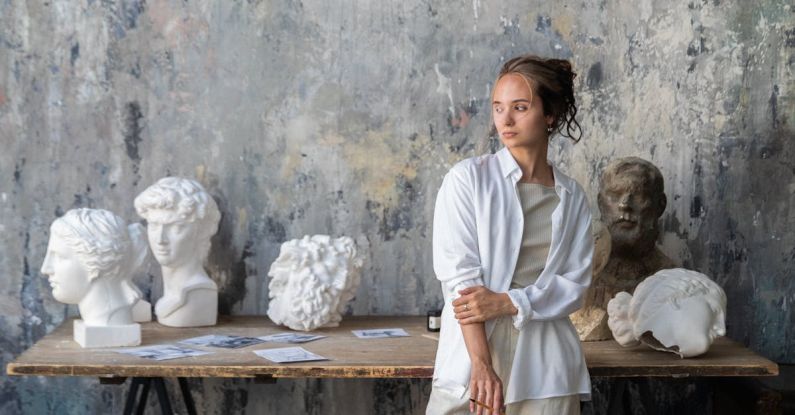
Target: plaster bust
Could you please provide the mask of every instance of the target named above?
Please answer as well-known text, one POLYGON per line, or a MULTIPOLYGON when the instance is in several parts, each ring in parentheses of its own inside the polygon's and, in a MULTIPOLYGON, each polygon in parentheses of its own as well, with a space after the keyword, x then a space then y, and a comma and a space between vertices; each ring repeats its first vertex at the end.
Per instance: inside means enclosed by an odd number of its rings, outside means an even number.
POLYGON ((166 326, 179 327, 207 326, 216 324, 218 304, 218 289, 216 284, 208 275, 203 265, 209 253, 211 245, 210 239, 217 231, 220 218, 220 213, 214 200, 197 181, 176 177, 165 177, 149 187, 136 197, 134 202, 137 213, 146 220, 149 245, 156 259, 161 266, 164 290, 163 295, 154 306, 158 322, 166 326))
POLYGON ((608 304, 609 326, 617 342, 623 346, 632 346, 641 343, 658 350, 676 353, 683 358, 701 355, 706 352, 716 337, 725 335, 725 320, 726 296, 721 287, 705 275, 694 271, 677 268, 661 270, 639 284, 633 296, 626 292, 620 292, 608 304))
POLYGON ((40 272, 48 277, 55 299, 66 304, 77 304, 82 320, 75 321, 75 340, 84 347, 100 347, 136 345, 140 343, 140 326, 133 321, 133 306, 140 300, 140 293, 131 280, 132 271, 141 265, 146 255, 146 245, 141 224, 133 224, 128 227, 121 218, 108 211, 99 209, 72 209, 52 223, 46 256, 40 272))
POLYGON ((592 318, 575 323, 582 340, 604 340, 612 337, 606 323, 608 302, 619 291, 632 292, 640 281, 659 270, 674 267, 673 261, 660 251, 656 244, 659 233, 659 219, 666 208, 667 200, 664 191, 664 181, 660 170, 650 162, 636 157, 625 157, 614 161, 607 166, 601 177, 599 194, 597 199, 602 221, 609 232, 611 241, 609 259, 600 272, 594 272, 593 280, 584 302, 584 308, 592 318))
POLYGON ((274 323, 285 325, 295 330, 309 331, 321 327, 338 327, 347 304, 354 296, 360 281, 360 271, 363 261, 359 256, 353 239, 349 237, 332 238, 326 235, 314 235, 286 242, 281 246, 280 255, 271 266, 268 275, 272 279, 269 285, 270 302, 267 314, 274 323))

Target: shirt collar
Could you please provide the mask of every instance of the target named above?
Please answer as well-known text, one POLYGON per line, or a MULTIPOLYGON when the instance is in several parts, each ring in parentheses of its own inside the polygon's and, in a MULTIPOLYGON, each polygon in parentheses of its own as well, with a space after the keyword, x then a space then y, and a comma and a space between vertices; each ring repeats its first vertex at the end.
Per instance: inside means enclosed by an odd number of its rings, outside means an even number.
MULTIPOLYGON (((518 173, 517 181, 521 176, 521 170, 516 161, 510 153, 506 146, 495 153, 499 162, 502 174, 506 178, 518 173)), ((570 194, 572 193, 572 185, 571 180, 566 176, 555 166, 550 163, 553 170, 556 190, 558 194, 562 190, 564 190, 570 194)))

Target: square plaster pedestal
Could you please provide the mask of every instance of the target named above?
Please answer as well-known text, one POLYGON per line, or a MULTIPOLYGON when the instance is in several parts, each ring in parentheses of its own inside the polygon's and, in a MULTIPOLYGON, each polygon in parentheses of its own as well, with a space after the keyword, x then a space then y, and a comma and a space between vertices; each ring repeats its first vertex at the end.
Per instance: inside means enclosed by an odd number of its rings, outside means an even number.
POLYGON ((74 340, 84 348, 115 347, 140 345, 141 341, 141 331, 140 324, 135 323, 128 325, 102 326, 93 326, 87 325, 81 320, 75 320, 73 327, 74 340))

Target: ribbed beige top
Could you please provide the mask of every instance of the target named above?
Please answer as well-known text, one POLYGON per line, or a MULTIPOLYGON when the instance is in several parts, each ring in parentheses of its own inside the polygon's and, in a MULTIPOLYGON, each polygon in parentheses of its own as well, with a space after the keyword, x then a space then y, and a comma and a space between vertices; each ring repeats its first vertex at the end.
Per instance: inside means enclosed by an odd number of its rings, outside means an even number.
POLYGON ((517 187, 520 201, 524 215, 524 225, 522 243, 510 288, 522 288, 534 283, 544 268, 548 254, 551 241, 551 215, 558 204, 559 200, 554 188, 541 185, 541 184, 519 183, 517 187))

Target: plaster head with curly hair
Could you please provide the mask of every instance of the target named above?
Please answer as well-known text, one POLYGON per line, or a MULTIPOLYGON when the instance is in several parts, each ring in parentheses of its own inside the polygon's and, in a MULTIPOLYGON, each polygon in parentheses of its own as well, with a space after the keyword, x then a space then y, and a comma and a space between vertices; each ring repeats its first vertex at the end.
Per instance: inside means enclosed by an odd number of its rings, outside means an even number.
POLYGON ((691 270, 678 268, 662 270, 644 280, 636 287, 633 296, 626 292, 619 292, 608 304, 608 324, 617 342, 625 347, 642 343, 658 350, 672 352, 684 357, 696 356, 706 352, 716 337, 725 335, 725 323, 726 295, 720 286, 705 275, 691 270))
POLYGON ((270 302, 267 314, 274 323, 284 325, 293 329, 307 331, 322 327, 337 327, 347 304, 353 297, 360 281, 360 272, 363 262, 351 237, 342 237, 334 239, 326 235, 314 235, 286 242, 282 245, 279 257, 271 265, 268 276, 272 278, 269 287, 270 302))
POLYGON ((166 177, 153 184, 136 197, 134 202, 137 213, 147 221, 147 232, 151 248, 155 257, 162 266, 177 267, 187 262, 198 260, 202 263, 206 260, 211 246, 210 239, 217 231, 220 218, 220 213, 214 200, 199 183, 193 180, 179 177, 166 177))
POLYGON ((162 267, 163 295, 154 306, 159 324, 175 327, 190 327, 214 325, 217 320, 218 286, 209 276, 203 266, 211 247, 211 238, 217 232, 221 214, 213 198, 199 183, 193 180, 179 177, 166 177, 153 184, 136 197, 134 202, 137 213, 146 220, 149 244, 156 259, 162 267))

